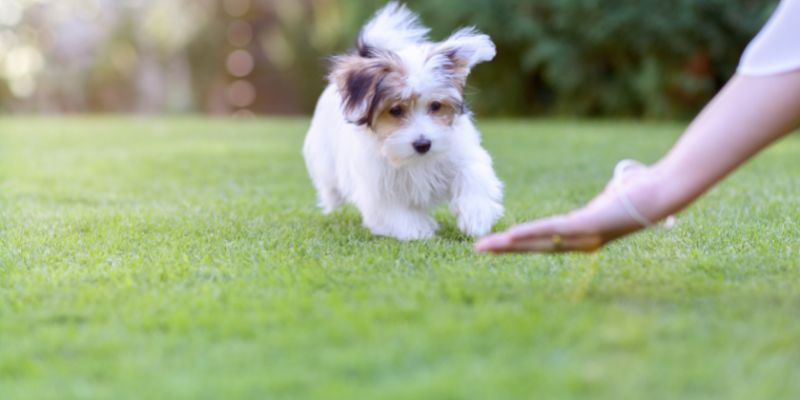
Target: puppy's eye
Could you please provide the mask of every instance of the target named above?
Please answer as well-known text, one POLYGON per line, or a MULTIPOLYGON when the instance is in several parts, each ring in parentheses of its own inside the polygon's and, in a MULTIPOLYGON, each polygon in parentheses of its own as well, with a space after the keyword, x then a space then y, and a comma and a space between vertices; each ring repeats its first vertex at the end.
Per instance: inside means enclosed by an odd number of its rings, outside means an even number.
POLYGON ((402 117, 404 114, 404 110, 402 106, 397 105, 392 107, 389 111, 390 114, 395 117, 398 118, 402 117))
POLYGON ((430 104, 430 111, 433 113, 435 113, 441 110, 442 106, 441 102, 435 101, 430 104))

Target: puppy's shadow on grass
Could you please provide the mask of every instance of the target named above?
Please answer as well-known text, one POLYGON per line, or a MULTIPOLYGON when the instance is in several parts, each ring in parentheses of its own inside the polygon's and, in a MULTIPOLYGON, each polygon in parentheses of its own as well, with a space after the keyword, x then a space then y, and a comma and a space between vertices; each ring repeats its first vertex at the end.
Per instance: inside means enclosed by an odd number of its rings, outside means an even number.
MULTIPOLYGON (((345 238, 349 241, 362 242, 362 243, 371 242, 396 241, 396 239, 374 235, 366 228, 362 224, 361 216, 356 209, 350 206, 347 206, 328 215, 319 215, 320 232, 330 237, 345 238)), ((433 214, 439 225, 439 229, 431 240, 434 241, 441 241, 464 244, 472 244, 476 239, 461 232, 458 228, 455 218, 446 210, 438 210, 433 214)), ((502 229, 502 224, 498 224, 498 229, 502 229)))
POLYGON ((462 243, 466 244, 474 241, 473 238, 463 233, 458 229, 456 221, 452 214, 445 210, 439 210, 433 214, 439 224, 439 228, 433 240, 439 239, 444 241, 462 243))
MULTIPOLYGON (((475 242, 477 238, 465 234, 459 230, 455 217, 447 211, 441 210, 435 213, 436 220, 440 223, 440 228, 435 237, 446 241, 464 243, 470 244, 475 242)), ((493 233, 507 229, 509 225, 507 222, 501 219, 494 226, 493 233)))
POLYGON ((338 237, 346 237, 360 240, 367 237, 369 232, 362 226, 360 216, 356 210, 347 206, 326 215, 317 212, 313 222, 311 223, 319 224, 320 232, 329 235, 334 235, 338 237))

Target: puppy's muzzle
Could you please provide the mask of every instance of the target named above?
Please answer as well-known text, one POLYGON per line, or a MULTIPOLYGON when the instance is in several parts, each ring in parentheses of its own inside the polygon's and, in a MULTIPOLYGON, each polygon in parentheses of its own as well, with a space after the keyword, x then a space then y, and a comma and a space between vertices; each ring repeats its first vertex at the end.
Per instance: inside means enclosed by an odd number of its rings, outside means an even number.
POLYGON ((416 152, 420 154, 424 154, 428 152, 430 150, 431 146, 431 142, 430 140, 426 138, 421 136, 421 137, 413 142, 412 145, 416 152))

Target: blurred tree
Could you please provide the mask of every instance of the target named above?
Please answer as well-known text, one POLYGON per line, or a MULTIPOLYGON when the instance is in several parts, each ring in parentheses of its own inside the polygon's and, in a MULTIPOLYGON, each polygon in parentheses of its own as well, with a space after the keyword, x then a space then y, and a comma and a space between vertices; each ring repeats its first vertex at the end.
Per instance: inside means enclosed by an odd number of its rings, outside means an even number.
MULTIPOLYGON (((491 36, 498 46, 498 56, 492 63, 478 67, 470 79, 473 94, 479 91, 480 95, 471 96, 473 108, 482 113, 501 114, 532 114, 553 113, 575 115, 619 115, 657 117, 685 116, 696 112, 721 86, 733 72, 744 47, 766 20, 778 1, 738 0, 679 0, 668 2, 653 0, 467 0, 456 2, 437 2, 410 0, 409 5, 421 14, 424 21, 432 26, 434 38, 441 39, 459 26, 474 25, 491 36)), ((361 24, 383 1, 342 1, 343 14, 349 16, 341 33, 351 38, 361 24)))
MULTIPOLYGON (((281 113, 309 113, 324 85, 327 55, 348 50, 360 28, 374 11, 386 3, 382 0, 4 0, 0 12, 0 109, 26 111, 137 111, 142 112, 179 111, 281 113)), ((468 99, 477 113, 501 115, 559 114, 587 116, 640 116, 654 118, 682 117, 696 112, 734 72, 741 52, 772 11, 778 0, 510 0, 467 0, 442 2, 407 0, 433 30, 432 38, 440 40, 459 26, 474 25, 491 36, 499 49, 495 61, 478 67, 471 78, 468 99)))

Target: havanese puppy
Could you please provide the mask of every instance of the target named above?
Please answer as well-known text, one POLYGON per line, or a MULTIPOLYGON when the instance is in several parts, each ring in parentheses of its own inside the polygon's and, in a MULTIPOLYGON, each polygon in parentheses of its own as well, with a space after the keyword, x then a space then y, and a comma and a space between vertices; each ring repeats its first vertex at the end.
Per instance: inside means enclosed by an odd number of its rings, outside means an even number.
POLYGON ((461 231, 472 236, 485 235, 502 215, 502 185, 493 170, 491 157, 481 146, 480 136, 465 105, 463 93, 468 74, 476 64, 493 59, 497 50, 489 37, 472 28, 462 28, 440 43, 427 40, 429 29, 422 26, 417 16, 402 5, 391 3, 382 9, 361 29, 355 51, 333 57, 328 86, 319 100, 304 144, 303 153, 310 176, 317 191, 319 207, 327 214, 346 202, 359 208, 365 226, 374 234, 405 240, 431 238, 439 227, 429 211, 434 207, 447 201, 461 231))

